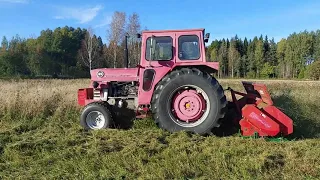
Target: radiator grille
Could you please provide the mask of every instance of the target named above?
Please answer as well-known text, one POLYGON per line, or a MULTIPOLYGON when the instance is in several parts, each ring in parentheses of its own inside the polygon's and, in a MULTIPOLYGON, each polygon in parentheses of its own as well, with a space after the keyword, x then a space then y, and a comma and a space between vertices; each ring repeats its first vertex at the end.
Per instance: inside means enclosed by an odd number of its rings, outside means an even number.
POLYGON ((93 95, 94 100, 100 100, 101 96, 100 95, 100 90, 94 90, 93 95))

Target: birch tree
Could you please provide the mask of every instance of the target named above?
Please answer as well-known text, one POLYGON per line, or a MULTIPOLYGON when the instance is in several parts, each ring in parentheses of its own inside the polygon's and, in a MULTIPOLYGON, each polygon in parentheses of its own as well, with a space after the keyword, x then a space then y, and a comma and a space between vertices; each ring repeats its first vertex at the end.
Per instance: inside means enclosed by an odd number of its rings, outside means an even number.
POLYGON ((107 38, 109 41, 109 47, 111 50, 113 54, 113 67, 116 68, 118 60, 119 46, 123 40, 125 33, 126 14, 123 12, 119 12, 117 11, 113 14, 111 22, 107 31, 107 38))
POLYGON ((91 70, 92 68, 93 63, 96 62, 99 57, 98 58, 99 45, 98 40, 94 34, 92 28, 89 27, 85 35, 85 37, 83 41, 82 42, 82 46, 80 50, 80 56, 84 64, 91 70))
POLYGON ((129 37, 128 41, 129 58, 128 59, 129 67, 131 66, 135 66, 138 64, 140 57, 140 40, 136 38, 136 34, 141 33, 141 26, 139 20, 139 16, 137 13, 133 13, 133 14, 129 16, 129 21, 127 25, 127 32, 130 38, 129 37))

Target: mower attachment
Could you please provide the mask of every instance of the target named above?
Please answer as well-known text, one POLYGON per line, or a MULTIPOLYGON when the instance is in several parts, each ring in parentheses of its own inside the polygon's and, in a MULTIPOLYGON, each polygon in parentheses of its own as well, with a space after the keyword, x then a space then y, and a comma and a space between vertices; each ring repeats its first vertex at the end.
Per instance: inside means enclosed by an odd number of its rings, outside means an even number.
POLYGON ((277 108, 273 106, 273 102, 267 89, 265 85, 256 83, 246 82, 242 82, 247 94, 235 91, 230 88, 232 99, 236 109, 238 117, 237 119, 240 119, 239 123, 241 127, 241 131, 243 136, 253 136, 257 133, 260 137, 269 136, 275 137, 273 136, 283 135, 285 136, 293 133, 293 123, 291 119, 277 108), (242 96, 241 98, 237 100, 236 94, 242 96))

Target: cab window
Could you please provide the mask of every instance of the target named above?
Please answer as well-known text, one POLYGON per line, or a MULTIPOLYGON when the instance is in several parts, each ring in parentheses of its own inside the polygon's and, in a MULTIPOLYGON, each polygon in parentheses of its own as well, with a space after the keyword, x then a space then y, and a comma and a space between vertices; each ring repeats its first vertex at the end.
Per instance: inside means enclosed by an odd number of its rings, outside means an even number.
MULTIPOLYGON (((171 60, 173 56, 172 48, 173 46, 173 42, 172 38, 167 36, 162 36, 164 37, 155 37, 154 40, 155 38, 154 52, 152 60, 158 61, 163 60, 171 60)), ((146 58, 147 60, 151 60, 150 48, 151 44, 151 37, 147 38, 146 47, 146 58)))
POLYGON ((183 35, 179 37, 178 41, 178 45, 179 59, 182 60, 196 60, 200 58, 200 52, 199 39, 197 35, 183 35))

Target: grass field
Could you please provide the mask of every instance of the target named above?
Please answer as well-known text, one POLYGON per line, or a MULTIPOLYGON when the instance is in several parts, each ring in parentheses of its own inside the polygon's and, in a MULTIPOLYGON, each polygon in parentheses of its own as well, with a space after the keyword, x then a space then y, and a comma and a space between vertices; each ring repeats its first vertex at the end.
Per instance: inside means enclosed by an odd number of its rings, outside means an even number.
MULTIPOLYGON (((236 135, 227 137, 203 137, 183 132, 170 134, 157 128, 152 120, 136 120, 130 130, 110 129, 101 131, 87 132, 83 131, 79 124, 80 109, 77 105, 77 89, 88 86, 89 80, 32 80, 10 81, 0 81, 0 97, 2 101, 0 105, 0 179, 153 179, 320 179, 320 86, 320 82, 278 81, 265 81, 276 105, 294 120, 295 125, 293 134, 288 142, 268 142, 262 139, 244 139, 236 135)), ((239 80, 220 80, 224 88, 228 86, 238 90, 243 90, 239 80)))

